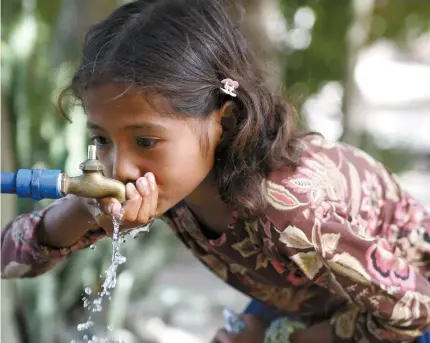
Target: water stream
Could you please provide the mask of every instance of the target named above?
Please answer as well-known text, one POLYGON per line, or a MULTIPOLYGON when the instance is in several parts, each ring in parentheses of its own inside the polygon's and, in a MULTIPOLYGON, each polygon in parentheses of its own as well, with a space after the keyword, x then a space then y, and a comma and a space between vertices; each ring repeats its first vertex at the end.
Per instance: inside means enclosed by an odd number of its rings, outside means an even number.
MULTIPOLYGON (((125 343, 120 340, 114 340, 108 337, 99 337, 95 335, 91 335, 87 332, 95 325, 93 316, 97 313, 102 311, 103 307, 103 302, 111 300, 111 291, 115 288, 117 281, 117 270, 120 265, 126 263, 126 257, 120 254, 120 245, 125 242, 124 237, 120 235, 119 229, 122 219, 122 213, 117 217, 113 219, 114 227, 112 241, 112 255, 111 264, 105 272, 105 277, 103 282, 101 291, 97 293, 94 299, 91 299, 92 291, 88 286, 85 290, 85 294, 83 298, 84 307, 88 313, 88 319, 84 322, 77 325, 77 330, 83 333, 83 336, 81 340, 72 340, 71 343, 78 343, 82 342, 91 343, 125 343)), ((112 332, 114 329, 112 325, 107 325, 107 332, 112 332)), ((96 247, 89 247, 94 250, 96 247)))

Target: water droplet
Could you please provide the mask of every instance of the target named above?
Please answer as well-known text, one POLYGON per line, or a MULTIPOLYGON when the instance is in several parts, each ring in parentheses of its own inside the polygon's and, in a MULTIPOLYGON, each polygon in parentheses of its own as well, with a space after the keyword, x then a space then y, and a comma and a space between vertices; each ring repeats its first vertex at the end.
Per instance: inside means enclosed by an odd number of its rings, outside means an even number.
POLYGON ((95 312, 100 312, 102 311, 102 307, 101 303, 102 301, 101 297, 96 299, 93 302, 93 304, 94 306, 92 311, 95 312))
POLYGON ((85 293, 88 295, 89 295, 93 292, 92 291, 90 287, 86 287, 85 289, 85 293))
POLYGON ((88 341, 88 335, 84 335, 83 338, 85 341, 88 341))
POLYGON ((114 330, 114 326, 115 325, 111 324, 109 325, 108 325, 107 329, 112 332, 114 330))
POLYGON ((92 250, 95 250, 96 248, 97 247, 93 244, 91 244, 89 248, 92 250))
POLYGON ((88 329, 92 327, 95 324, 90 320, 86 321, 88 322, 82 323, 77 325, 77 330, 79 331, 83 331, 88 329))

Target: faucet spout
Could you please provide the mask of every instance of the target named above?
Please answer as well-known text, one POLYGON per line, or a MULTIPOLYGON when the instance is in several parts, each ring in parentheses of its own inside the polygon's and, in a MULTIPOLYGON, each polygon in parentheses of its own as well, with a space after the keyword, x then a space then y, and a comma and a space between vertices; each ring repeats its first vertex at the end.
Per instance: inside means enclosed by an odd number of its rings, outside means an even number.
POLYGON ((71 177, 66 174, 63 174, 61 190, 63 194, 72 194, 83 197, 90 198, 99 199, 107 197, 112 197, 117 199, 121 203, 125 203, 125 185, 119 181, 105 177, 102 172, 104 168, 103 164, 96 159, 96 147, 90 144, 88 151, 88 159, 79 166, 83 172, 79 177, 71 177))
POLYGON ((72 194, 83 197, 90 198, 99 199, 107 197, 112 197, 117 199, 121 203, 125 203, 125 188, 124 184, 116 180, 103 176, 101 172, 84 172, 81 176, 75 177, 71 177, 65 174, 63 175, 62 190, 63 194, 72 194))

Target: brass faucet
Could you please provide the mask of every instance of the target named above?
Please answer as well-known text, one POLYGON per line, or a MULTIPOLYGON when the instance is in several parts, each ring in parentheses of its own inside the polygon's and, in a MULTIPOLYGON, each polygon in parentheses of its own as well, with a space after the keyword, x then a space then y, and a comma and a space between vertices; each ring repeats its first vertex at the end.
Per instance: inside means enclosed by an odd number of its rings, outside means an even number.
POLYGON ((91 144, 88 148, 88 159, 79 166, 82 171, 82 175, 75 177, 71 177, 64 173, 62 179, 61 191, 65 194, 72 194, 83 197, 90 198, 99 199, 107 197, 114 197, 121 203, 125 203, 125 185, 119 181, 105 177, 103 174, 104 167, 102 163, 96 159, 96 146, 91 144))

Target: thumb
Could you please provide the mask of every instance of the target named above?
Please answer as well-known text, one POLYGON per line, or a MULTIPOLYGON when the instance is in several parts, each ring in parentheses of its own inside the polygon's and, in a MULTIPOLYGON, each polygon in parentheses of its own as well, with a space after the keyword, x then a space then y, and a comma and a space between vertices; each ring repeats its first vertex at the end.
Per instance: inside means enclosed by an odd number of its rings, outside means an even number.
POLYGON ((112 216, 116 216, 120 213, 121 209, 121 205, 119 201, 116 199, 112 197, 108 197, 101 199, 98 201, 100 205, 100 210, 106 214, 112 216))

